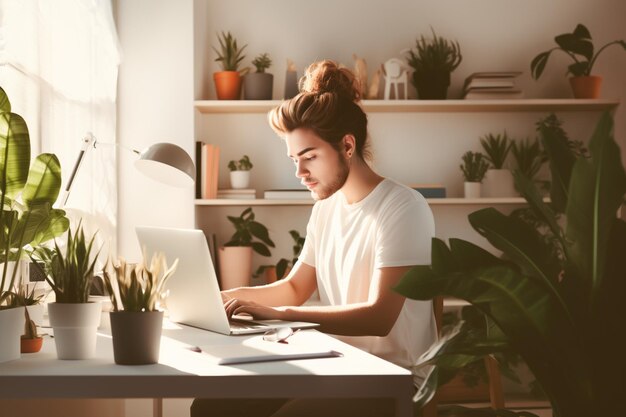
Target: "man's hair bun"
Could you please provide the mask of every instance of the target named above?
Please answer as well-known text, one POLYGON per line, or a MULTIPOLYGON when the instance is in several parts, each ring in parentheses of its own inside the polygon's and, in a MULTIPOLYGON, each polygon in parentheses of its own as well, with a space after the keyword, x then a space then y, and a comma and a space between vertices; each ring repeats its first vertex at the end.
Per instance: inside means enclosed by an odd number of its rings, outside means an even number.
POLYGON ((361 100, 358 81, 352 72, 346 68, 340 68, 335 62, 328 60, 312 63, 306 70, 304 75, 301 80, 301 93, 307 93, 317 95, 321 95, 325 93, 331 93, 354 102, 361 100))

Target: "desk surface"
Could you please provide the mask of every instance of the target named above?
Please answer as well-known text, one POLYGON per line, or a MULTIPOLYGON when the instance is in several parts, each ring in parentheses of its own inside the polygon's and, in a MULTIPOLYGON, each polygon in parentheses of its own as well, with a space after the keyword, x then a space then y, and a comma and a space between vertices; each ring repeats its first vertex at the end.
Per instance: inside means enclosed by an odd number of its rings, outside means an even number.
POLYGON ((192 352, 188 347, 212 345, 237 345, 262 336, 227 336, 189 327, 170 324, 163 332, 159 364, 138 366, 122 366, 114 364, 111 337, 107 331, 99 331, 96 358, 77 361, 57 360, 53 339, 46 337, 42 351, 35 354, 23 354, 21 359, 0 364, 0 398, 186 398, 193 397, 234 398, 289 397, 312 398, 352 397, 383 397, 396 399, 398 416, 409 415, 411 406, 412 378, 409 371, 371 355, 315 330, 300 331, 289 339, 290 344, 336 350, 345 356, 338 358, 312 359, 222 366, 217 364, 217 359, 209 354, 192 352))

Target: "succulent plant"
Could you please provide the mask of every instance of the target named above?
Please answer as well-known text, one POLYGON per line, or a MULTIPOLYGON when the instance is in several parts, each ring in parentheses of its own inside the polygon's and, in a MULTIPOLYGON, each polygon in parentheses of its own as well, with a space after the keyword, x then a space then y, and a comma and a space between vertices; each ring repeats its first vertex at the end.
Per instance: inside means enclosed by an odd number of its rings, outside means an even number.
POLYGON ((266 69, 267 69, 271 66, 272 62, 268 54, 269 53, 265 53, 258 55, 252 62, 252 63, 256 68, 256 72, 260 73, 264 73, 266 69))
POLYGON ((465 181, 470 182, 482 182, 482 181, 489 166, 485 159, 484 155, 479 152, 473 152, 469 151, 464 154, 462 158, 463 164, 459 165, 464 175, 465 181))

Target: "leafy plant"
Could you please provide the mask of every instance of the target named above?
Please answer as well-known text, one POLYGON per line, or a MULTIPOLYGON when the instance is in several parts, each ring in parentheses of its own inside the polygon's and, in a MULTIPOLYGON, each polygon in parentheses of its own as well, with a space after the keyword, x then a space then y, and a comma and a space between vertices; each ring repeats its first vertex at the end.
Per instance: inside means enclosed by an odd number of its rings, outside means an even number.
POLYGON ((276 270, 277 278, 280 279, 284 278, 287 272, 287 269, 294 266, 302 249, 304 244, 305 238, 301 236, 299 232, 295 230, 290 230, 289 233, 292 238, 294 242, 293 248, 293 258, 291 259, 282 258, 277 262, 276 266, 276 270))
POLYGON ((110 261, 103 272, 105 284, 113 305, 113 311, 147 312, 154 311, 159 307, 158 302, 164 298, 164 285, 174 273, 178 264, 177 258, 168 270, 164 254, 158 253, 153 255, 149 267, 145 263, 145 255, 141 265, 128 265, 122 257, 115 263, 110 261))
POLYGON ((4 288, 14 288, 18 268, 13 268, 13 275, 7 276, 9 262, 21 259, 25 248, 37 246, 64 233, 70 225, 63 210, 51 208, 58 196, 61 184, 61 169, 58 159, 54 154, 44 153, 39 155, 30 164, 31 152, 29 135, 26 123, 20 115, 11 112, 10 102, 4 90, 0 87, 0 261, 2 265, 0 283, 0 308, 15 306, 9 291, 3 291, 4 288))
POLYGON ((268 54, 269 53, 265 53, 258 55, 252 62, 252 63, 256 68, 256 72, 260 73, 264 73, 266 69, 267 69, 271 66, 272 62, 268 54))
POLYGON ((574 76, 587 76, 591 75, 592 68, 600 53, 609 46, 615 44, 620 44, 626 51, 626 42, 623 40, 618 40, 607 43, 594 54, 594 48, 591 35, 588 29, 583 24, 578 24, 572 33, 567 33, 556 36, 554 39, 558 46, 541 53, 534 58, 531 63, 531 73, 533 78, 537 79, 542 75, 550 55, 553 51, 558 50, 565 52, 575 62, 568 66, 568 72, 574 76))
POLYGON ((219 63, 220 61, 223 71, 237 71, 240 63, 246 56, 241 54, 247 45, 242 46, 240 49, 237 44, 237 40, 231 35, 230 31, 226 33, 222 32, 217 35, 220 46, 219 52, 214 46, 213 50, 217 53, 218 57, 214 60, 219 63))
POLYGON ((515 160, 517 170, 529 180, 533 181, 544 163, 547 161, 547 157, 541 148, 538 138, 531 142, 528 138, 519 142, 515 141, 512 142, 511 152, 515 160))
POLYGON ((460 165, 460 169, 462 170, 466 182, 482 182, 482 181, 489 166, 484 157, 484 155, 479 152, 473 153, 475 152, 467 151, 462 157, 463 164, 460 165))
MULTIPOLYGON (((44 264, 43 272, 45 273, 46 280, 55 293, 57 303, 87 303, 90 289, 94 278, 94 269, 100 250, 92 257, 92 252, 95 237, 95 233, 87 243, 81 224, 79 224, 73 236, 71 229, 68 229, 65 256, 55 239, 54 248, 40 247, 35 250, 33 257, 39 258, 44 264)), ((37 268, 41 268, 34 258, 33 260, 37 268)))
MULTIPOLYGON (((438 36, 431 27, 433 37, 430 39, 426 38, 422 35, 416 41, 415 51, 412 49, 409 50, 407 59, 410 66, 414 69, 416 73, 433 72, 451 72, 458 67, 462 60, 462 55, 458 42, 454 42, 438 36)), ((413 83, 417 87, 414 76, 413 83)))
POLYGON ((252 169, 253 165, 247 155, 245 155, 238 161, 232 160, 228 163, 228 167, 230 171, 248 171, 252 169))
POLYGON ((275 245, 269 236, 268 229, 262 224, 256 221, 254 213, 250 207, 243 211, 239 217, 227 216, 228 220, 232 223, 235 228, 235 232, 225 246, 251 246, 253 250, 263 256, 272 256, 268 246, 273 248, 275 245), (261 241, 253 241, 254 237, 261 241))
MULTIPOLYGON (((620 156, 620 150, 613 137, 613 120, 606 112, 599 122, 589 144, 592 158, 576 157, 567 144, 548 133, 542 140, 548 155, 552 174, 551 205, 544 203, 535 185, 520 174, 515 174, 516 184, 533 211, 547 224, 557 238, 564 257, 562 261, 552 256, 536 229, 512 216, 506 216, 492 207, 477 211, 468 216, 472 227, 506 255, 506 259, 498 258, 478 246, 460 239, 449 239, 449 246, 435 237, 432 247, 432 266, 415 266, 402 279, 396 290, 407 297, 422 300, 445 295, 467 300, 493 321, 495 330, 480 340, 471 340, 456 349, 456 353, 485 354, 509 350, 519 353, 534 374, 550 402, 556 417, 571 417, 613 414, 622 407, 623 377, 621 370, 626 369, 626 341, 618 329, 623 328, 623 316, 614 313, 626 294, 626 222, 615 215, 626 194, 626 175, 620 156), (564 215, 564 221, 558 222, 558 214, 564 215)), ((419 402, 429 401, 438 385, 445 383, 453 373, 435 366, 417 395, 419 402)), ((455 334, 435 343, 424 357, 424 363, 437 364, 455 334)))
POLYGON ((480 142, 486 154, 486 159, 492 165, 494 169, 502 169, 513 144, 513 140, 510 140, 506 132, 495 135, 490 133, 481 138, 480 137, 480 142))

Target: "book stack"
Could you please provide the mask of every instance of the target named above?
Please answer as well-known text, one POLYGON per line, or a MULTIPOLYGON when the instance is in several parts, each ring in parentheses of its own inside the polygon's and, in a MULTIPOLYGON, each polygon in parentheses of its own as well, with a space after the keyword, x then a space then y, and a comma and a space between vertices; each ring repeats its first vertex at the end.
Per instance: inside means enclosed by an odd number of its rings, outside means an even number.
POLYGON ((203 199, 213 199, 217 198, 219 163, 220 149, 218 146, 200 141, 197 141, 195 150, 196 164, 196 198, 203 199))
POLYGON ((514 71, 502 72, 477 72, 470 75, 465 81, 463 90, 465 99, 517 99, 523 97, 523 92, 516 86, 515 79, 522 72, 514 71))
POLYGON ((264 199, 290 199, 294 200, 300 199, 304 200, 308 199, 312 199, 311 192, 305 189, 274 189, 270 190, 265 190, 264 195, 264 199))
POLYGON ((256 199, 256 189, 219 189, 217 193, 217 199, 256 199))
POLYGON ((446 198, 446 189, 443 185, 439 184, 411 184, 409 186, 420 193, 425 198, 446 198))

